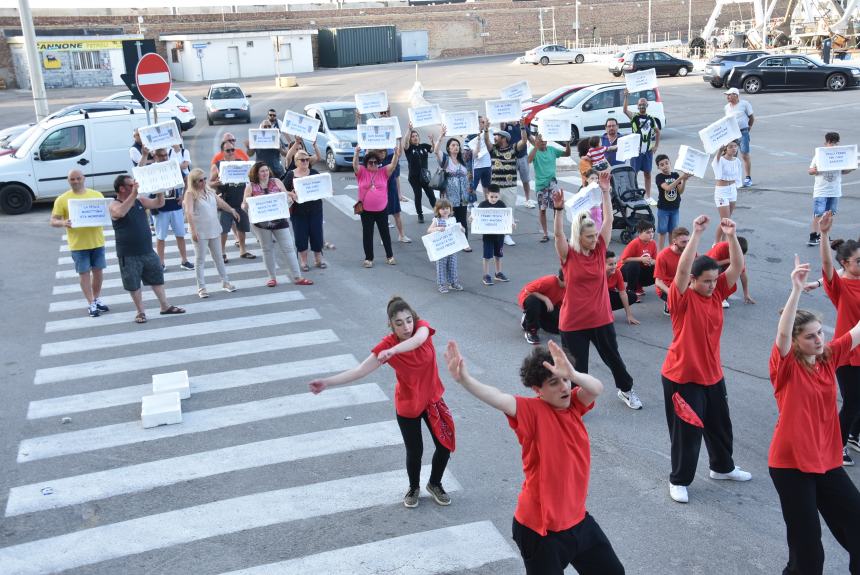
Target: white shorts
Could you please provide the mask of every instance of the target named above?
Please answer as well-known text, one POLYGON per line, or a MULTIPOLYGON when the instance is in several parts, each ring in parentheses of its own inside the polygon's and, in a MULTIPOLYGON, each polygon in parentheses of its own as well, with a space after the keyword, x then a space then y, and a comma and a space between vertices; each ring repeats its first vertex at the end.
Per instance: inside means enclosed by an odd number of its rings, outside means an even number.
POLYGON ((714 198, 715 204, 718 207, 728 206, 732 202, 737 202, 737 189, 735 184, 728 186, 715 186, 714 198))

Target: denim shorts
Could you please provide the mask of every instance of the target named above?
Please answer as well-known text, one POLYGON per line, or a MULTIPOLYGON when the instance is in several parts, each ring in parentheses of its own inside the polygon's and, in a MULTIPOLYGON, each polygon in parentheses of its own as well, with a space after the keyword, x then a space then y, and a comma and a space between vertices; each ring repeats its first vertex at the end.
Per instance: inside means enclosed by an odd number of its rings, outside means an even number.
POLYGON ((643 153, 636 157, 630 159, 630 165, 635 172, 644 172, 649 173, 652 171, 653 161, 653 152, 649 151, 645 153, 643 153))
POLYGON ((166 240, 169 232, 172 229, 174 235, 178 238, 184 238, 186 234, 184 218, 184 211, 181 209, 177 210, 167 211, 160 210, 155 216, 155 220, 156 238, 162 241, 166 240))
POLYGON ((815 217, 821 217, 825 212, 829 211, 836 215, 838 206, 839 197, 817 197, 813 199, 813 212, 815 217))
POLYGON ((105 246, 102 246, 97 248, 81 250, 74 250, 70 252, 75 265, 75 271, 79 274, 87 273, 92 269, 102 269, 106 268, 105 246))
POLYGON ((483 236, 483 259, 503 258, 504 235, 493 234, 495 235, 487 235, 483 236))
POLYGON ((750 154, 750 133, 748 128, 741 130, 741 137, 739 143, 739 149, 740 153, 746 154, 750 154))
POLYGON ((678 226, 679 216, 679 209, 670 210, 668 209, 657 209, 657 234, 669 234, 678 226))

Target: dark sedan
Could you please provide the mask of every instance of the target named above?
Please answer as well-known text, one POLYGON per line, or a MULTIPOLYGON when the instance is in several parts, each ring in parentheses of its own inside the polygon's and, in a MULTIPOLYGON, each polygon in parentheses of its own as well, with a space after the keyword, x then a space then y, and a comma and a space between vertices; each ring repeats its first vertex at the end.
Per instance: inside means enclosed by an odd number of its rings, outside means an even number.
POLYGON ((860 85, 860 68, 841 65, 826 65, 812 58, 801 55, 779 55, 762 57, 744 65, 733 68, 727 77, 726 86, 742 89, 749 94, 754 94, 763 90, 780 89, 828 89, 832 91, 839 91, 847 87, 854 87, 860 85))
POLYGON ((688 60, 676 58, 662 51, 650 50, 639 50, 620 53, 613 58, 609 65, 609 70, 614 76, 619 77, 624 73, 635 72, 647 69, 654 69, 657 75, 685 76, 694 69, 693 63, 688 60))

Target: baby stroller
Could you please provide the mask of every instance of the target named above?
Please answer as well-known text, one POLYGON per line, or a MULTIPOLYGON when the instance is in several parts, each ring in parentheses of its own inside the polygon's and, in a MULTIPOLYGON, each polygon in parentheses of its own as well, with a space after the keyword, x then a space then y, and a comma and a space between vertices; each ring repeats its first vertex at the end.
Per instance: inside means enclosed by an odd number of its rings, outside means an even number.
POLYGON ((644 199, 645 193, 644 189, 638 187, 634 170, 629 165, 621 165, 611 168, 611 195, 614 219, 612 228, 621 230, 620 240, 627 245, 637 234, 636 229, 637 223, 643 219, 653 224, 656 222, 651 208, 644 199))

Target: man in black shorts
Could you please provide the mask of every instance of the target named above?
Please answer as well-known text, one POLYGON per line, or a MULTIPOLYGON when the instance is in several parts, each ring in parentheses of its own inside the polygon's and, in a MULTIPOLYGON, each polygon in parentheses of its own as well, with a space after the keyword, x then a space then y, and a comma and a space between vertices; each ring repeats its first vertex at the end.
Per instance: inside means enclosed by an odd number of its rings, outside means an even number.
POLYGON ((224 263, 228 263, 226 244, 228 234, 232 228, 239 245, 240 257, 244 259, 256 259, 255 255, 246 249, 246 234, 250 233, 250 223, 247 213, 242 208, 245 187, 245 183, 227 184, 222 183, 220 179, 220 166, 222 161, 228 162, 241 161, 238 155, 240 150, 236 148, 235 143, 225 139, 221 144, 221 153, 223 158, 212 163, 210 170, 209 184, 225 202, 239 214, 239 221, 235 220, 230 213, 220 211, 220 221, 222 228, 221 241, 222 255, 224 263))

